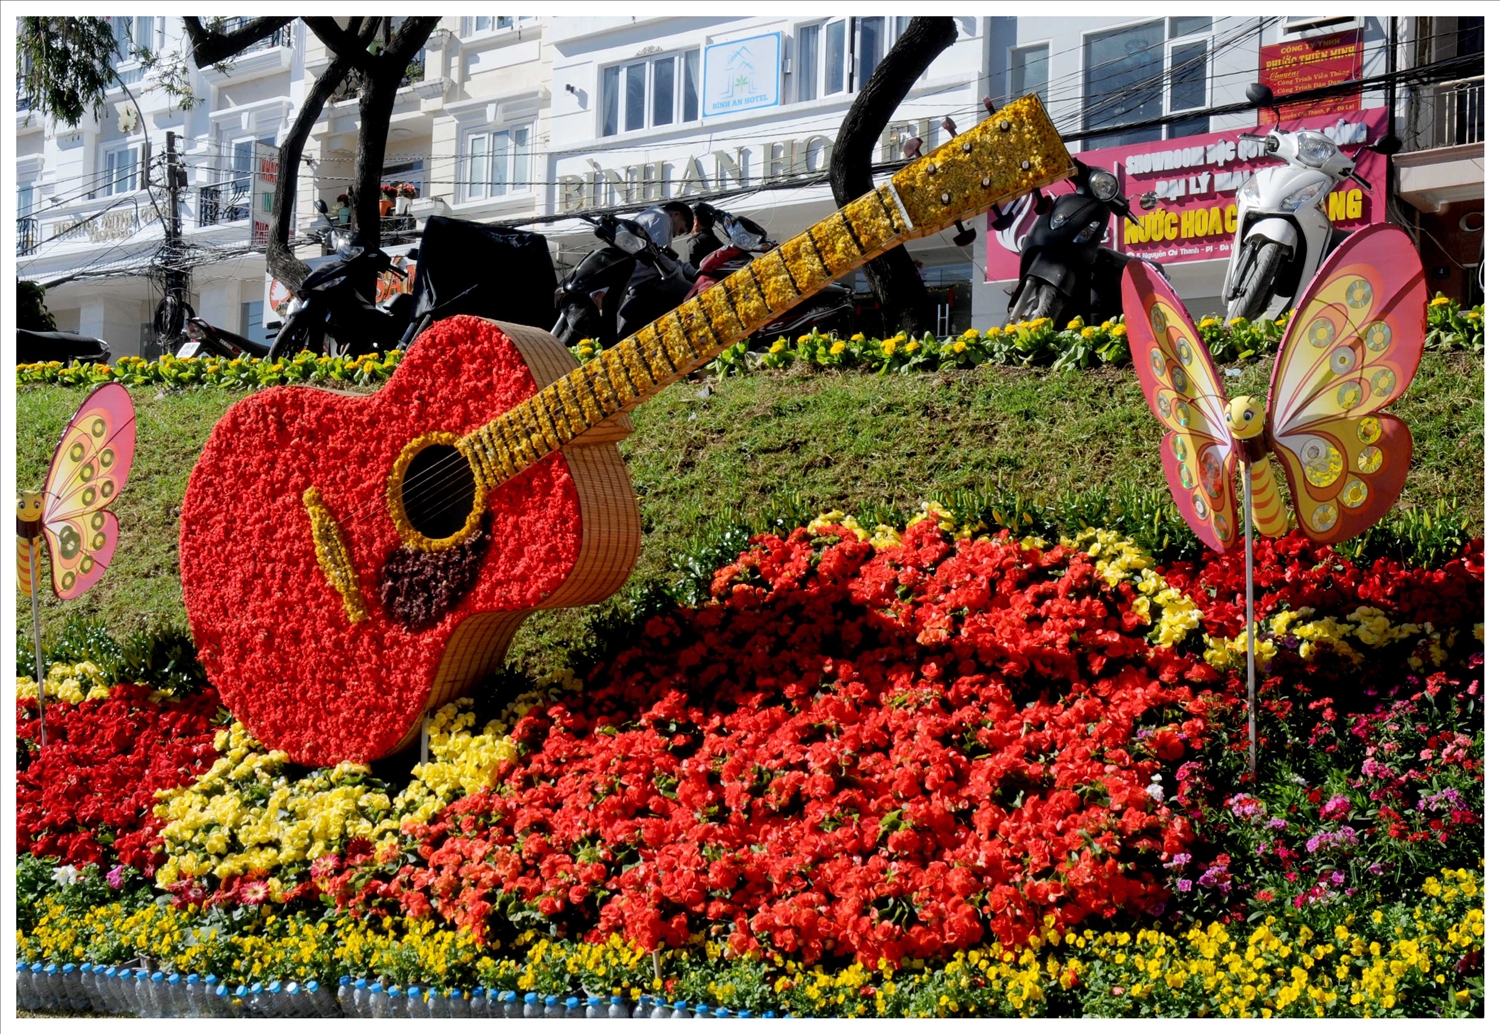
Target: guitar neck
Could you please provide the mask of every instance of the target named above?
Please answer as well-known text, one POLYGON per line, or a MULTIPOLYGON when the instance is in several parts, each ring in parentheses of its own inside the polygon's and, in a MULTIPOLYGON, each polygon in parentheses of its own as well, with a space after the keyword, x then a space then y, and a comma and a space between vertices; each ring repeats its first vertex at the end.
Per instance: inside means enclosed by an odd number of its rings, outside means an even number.
POLYGON ((997 113, 980 126, 902 169, 889 185, 875 189, 812 226, 542 390, 455 443, 470 459, 487 489, 497 486, 617 413, 626 411, 707 363, 722 352, 875 257, 908 240, 918 238, 1067 175, 1072 165, 1065 148, 1036 97, 1025 97, 997 113))

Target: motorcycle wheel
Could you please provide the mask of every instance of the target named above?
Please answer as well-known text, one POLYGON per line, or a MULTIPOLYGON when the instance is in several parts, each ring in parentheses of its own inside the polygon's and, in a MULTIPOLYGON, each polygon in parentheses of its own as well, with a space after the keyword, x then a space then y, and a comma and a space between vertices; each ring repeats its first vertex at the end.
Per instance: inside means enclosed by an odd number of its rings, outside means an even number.
POLYGON ((1288 250, 1284 245, 1271 241, 1264 241, 1254 256, 1254 266, 1247 277, 1244 289, 1240 296, 1229 303, 1225 321, 1239 317, 1254 321, 1263 314, 1272 296, 1272 289, 1288 250))
POLYGON ((1036 277, 1028 277, 1022 287, 1011 313, 1011 321, 1028 320, 1044 316, 1055 321, 1062 308, 1062 297, 1055 286, 1036 277))

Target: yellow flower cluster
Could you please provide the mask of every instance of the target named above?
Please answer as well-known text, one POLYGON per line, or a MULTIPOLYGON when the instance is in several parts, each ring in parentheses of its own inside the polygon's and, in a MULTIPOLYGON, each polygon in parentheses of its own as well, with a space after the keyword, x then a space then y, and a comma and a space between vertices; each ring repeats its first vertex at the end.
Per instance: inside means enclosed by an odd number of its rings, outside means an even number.
MULTIPOLYGON (((43 686, 47 702, 65 701, 76 705, 87 699, 100 699, 109 697, 109 688, 102 680, 99 667, 92 661, 84 661, 76 664, 54 663, 48 667, 43 686)), ((37 681, 31 677, 19 676, 16 685, 16 695, 18 699, 34 699, 37 695, 37 681)))
POLYGON ((1163 646, 1174 646, 1184 641, 1189 633, 1199 627, 1203 616, 1190 599, 1157 575, 1155 560, 1139 548, 1130 537, 1113 531, 1089 528, 1075 538, 1063 537, 1060 542, 1070 548, 1083 550, 1096 559, 1095 569, 1102 579, 1113 588, 1126 579, 1132 582, 1137 593, 1131 609, 1150 627, 1152 640, 1163 646))
MULTIPOLYGON (((1292 635, 1303 641, 1298 646, 1300 657, 1307 658, 1322 644, 1355 662, 1363 661, 1366 655, 1349 642, 1355 638, 1367 648, 1378 649, 1413 636, 1426 636, 1421 642, 1431 660, 1440 664, 1446 657, 1444 646, 1452 647, 1457 631, 1449 631, 1446 639, 1429 624, 1394 623, 1378 608, 1362 605, 1341 621, 1332 616, 1314 617, 1314 610, 1309 607, 1278 612, 1265 622, 1270 634, 1276 636, 1292 635)), ((1203 659, 1220 670, 1242 664, 1246 651, 1246 634, 1242 633, 1236 638, 1209 637, 1203 659)), ((1276 648, 1268 636, 1258 631, 1256 645, 1257 669, 1275 656, 1276 648)), ((1408 660, 1417 669, 1425 662, 1419 652, 1408 660)))
MULTIPOLYGON (((167 860, 157 871, 157 884, 164 888, 186 877, 212 877, 217 880, 258 870, 302 869, 323 855, 342 850, 353 837, 365 838, 378 848, 394 843, 403 823, 424 821, 453 800, 493 785, 499 765, 516 757, 515 745, 506 737, 507 729, 544 698, 540 692, 526 695, 476 733, 472 701, 464 698, 443 707, 428 720, 429 762, 414 767, 412 781, 392 799, 367 766, 348 762, 291 780, 286 773, 287 755, 265 750, 238 722, 218 734, 215 744, 222 757, 192 785, 161 791, 155 813, 168 822, 162 833, 167 860)), ((269 881, 273 901, 279 896, 280 881, 269 881)))

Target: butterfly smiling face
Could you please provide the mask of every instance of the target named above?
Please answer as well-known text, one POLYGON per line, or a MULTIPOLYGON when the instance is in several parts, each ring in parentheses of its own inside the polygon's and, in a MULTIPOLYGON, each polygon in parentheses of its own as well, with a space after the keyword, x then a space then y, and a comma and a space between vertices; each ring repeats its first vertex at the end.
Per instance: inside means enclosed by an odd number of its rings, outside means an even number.
POLYGON ((1264 429, 1264 406, 1260 401, 1248 396, 1237 396, 1229 401, 1224 410, 1231 434, 1236 438, 1242 440, 1252 440, 1260 437, 1264 429))

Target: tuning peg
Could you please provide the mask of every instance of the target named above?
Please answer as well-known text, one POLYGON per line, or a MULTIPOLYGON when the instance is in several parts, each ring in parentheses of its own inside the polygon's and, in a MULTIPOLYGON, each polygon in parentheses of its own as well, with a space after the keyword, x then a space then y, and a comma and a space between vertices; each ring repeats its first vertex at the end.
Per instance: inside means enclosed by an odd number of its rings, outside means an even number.
POLYGON ((907 139, 902 146, 902 153, 903 157, 909 160, 921 155, 922 138, 918 136, 914 136, 907 139))
POLYGON ((983 99, 983 103, 987 111, 990 115, 994 115, 997 109, 989 96, 987 94, 983 99))
POLYGON ((972 227, 966 227, 960 219, 954 224, 958 232, 953 239, 953 243, 959 247, 965 247, 974 242, 977 237, 977 231, 972 227))
POLYGON ((950 138, 954 138, 958 135, 957 131, 957 127, 951 117, 945 116, 940 126, 950 135, 950 138))

